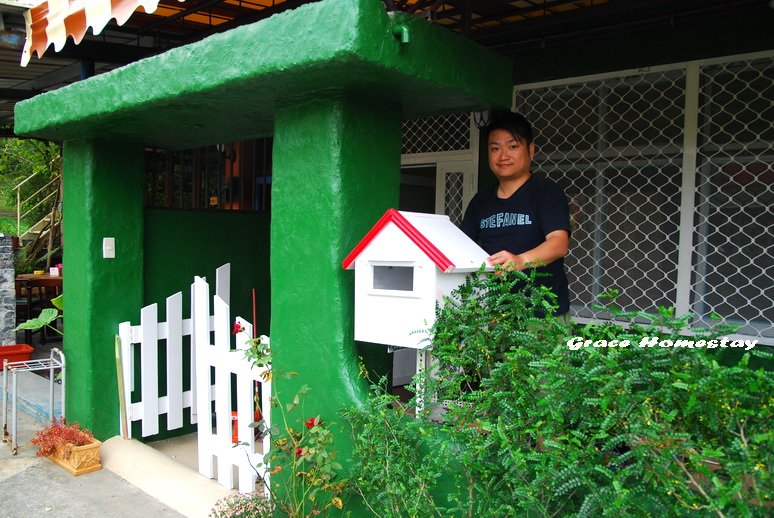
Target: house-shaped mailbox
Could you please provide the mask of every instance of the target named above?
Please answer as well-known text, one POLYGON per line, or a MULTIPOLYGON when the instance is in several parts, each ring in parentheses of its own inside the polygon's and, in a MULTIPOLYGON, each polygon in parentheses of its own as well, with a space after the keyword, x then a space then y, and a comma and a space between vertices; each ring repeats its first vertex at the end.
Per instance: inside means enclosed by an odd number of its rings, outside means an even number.
POLYGON ((345 259, 342 264, 344 269, 355 269, 355 340, 419 349, 425 346, 426 331, 434 323, 436 302, 442 302, 442 297, 464 282, 466 274, 480 270, 489 255, 452 223, 448 216, 400 211, 389 209, 378 221, 345 259))

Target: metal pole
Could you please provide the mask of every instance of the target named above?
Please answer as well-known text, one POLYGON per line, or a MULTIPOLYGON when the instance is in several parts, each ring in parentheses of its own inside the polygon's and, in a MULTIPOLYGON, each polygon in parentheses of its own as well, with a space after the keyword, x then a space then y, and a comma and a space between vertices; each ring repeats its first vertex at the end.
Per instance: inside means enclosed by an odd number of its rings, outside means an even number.
POLYGON ((13 404, 12 409, 12 413, 11 436, 12 440, 11 445, 12 454, 16 455, 18 449, 17 444, 17 386, 18 388, 16 371, 15 368, 12 372, 12 399, 13 404))
POLYGON ((6 357, 3 361, 3 398, 2 409, 3 437, 3 441, 7 442, 8 437, 7 422, 7 410, 8 388, 7 370, 8 360, 6 357))
POLYGON ((61 368, 60 372, 61 382, 61 405, 62 403, 61 412, 61 418, 63 422, 65 421, 66 411, 66 362, 65 357, 62 351, 57 348, 52 348, 51 353, 52 363, 53 361, 53 355, 55 354, 59 355, 61 368))
POLYGON ((53 423, 55 418, 54 409, 54 386, 55 382, 54 378, 55 366, 53 359, 53 349, 50 355, 51 360, 49 367, 49 422, 53 423))

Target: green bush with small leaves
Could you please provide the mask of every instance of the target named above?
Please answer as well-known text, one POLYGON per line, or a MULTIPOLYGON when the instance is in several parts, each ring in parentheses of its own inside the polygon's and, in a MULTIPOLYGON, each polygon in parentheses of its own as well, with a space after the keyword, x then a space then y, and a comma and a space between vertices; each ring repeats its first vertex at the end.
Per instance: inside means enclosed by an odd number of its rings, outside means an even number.
POLYGON ((443 509, 436 505, 433 493, 443 472, 442 456, 434 456, 427 448, 434 426, 408 415, 410 407, 400 404, 398 397, 387 393, 387 379, 383 378, 371 386, 371 393, 364 406, 343 411, 344 418, 352 425, 355 457, 351 466, 350 489, 365 502, 366 506, 374 515, 387 517, 412 516, 422 517, 443 516, 443 509))
POLYGON ((719 324, 707 329, 689 329, 690 316, 676 317, 671 309, 658 308, 653 312, 625 312, 615 307, 615 292, 606 293, 613 322, 568 328, 550 314, 555 305, 555 295, 534 283, 537 272, 500 272, 470 276, 439 308, 428 347, 434 360, 431 368, 415 380, 418 405, 423 409, 417 418, 406 418, 406 409, 376 390, 368 406, 347 412, 356 441, 352 483, 376 516, 465 516, 478 518, 512 516, 771 516, 774 512, 773 454, 774 378, 770 368, 773 355, 761 344, 731 362, 721 349, 638 347, 642 338, 707 340, 731 333, 731 328, 719 324), (630 340, 630 347, 584 347, 572 351, 566 342, 574 336, 586 340, 630 340))

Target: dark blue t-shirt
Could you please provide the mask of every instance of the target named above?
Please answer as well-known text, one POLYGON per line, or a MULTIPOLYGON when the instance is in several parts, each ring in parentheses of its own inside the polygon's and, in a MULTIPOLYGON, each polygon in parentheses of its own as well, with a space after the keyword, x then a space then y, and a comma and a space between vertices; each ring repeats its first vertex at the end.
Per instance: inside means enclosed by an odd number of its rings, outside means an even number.
MULTIPOLYGON (((497 198, 497 185, 476 194, 469 204, 461 225, 463 232, 476 242, 490 255, 505 250, 513 254, 520 254, 536 247, 545 241, 545 236, 556 230, 565 230, 571 233, 568 203, 564 191, 554 182, 544 177, 533 174, 520 188, 507 199, 497 198)), ((537 270, 551 275, 547 277, 539 277, 538 282, 551 288, 558 298, 559 307, 554 314, 560 315, 569 311, 569 292, 563 257, 537 270)))

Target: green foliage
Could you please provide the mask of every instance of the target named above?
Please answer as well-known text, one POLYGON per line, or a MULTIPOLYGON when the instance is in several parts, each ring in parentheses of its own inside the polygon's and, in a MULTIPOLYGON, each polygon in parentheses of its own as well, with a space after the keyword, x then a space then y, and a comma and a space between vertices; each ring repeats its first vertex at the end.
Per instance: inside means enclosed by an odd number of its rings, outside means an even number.
MULTIPOLYGON (((270 342, 266 336, 248 340, 249 347, 245 352, 245 357, 256 367, 264 369, 262 376, 265 380, 274 379, 274 393, 271 398, 272 407, 278 410, 272 414, 280 420, 269 428, 263 420, 253 423, 261 438, 268 434, 271 438, 270 452, 263 471, 255 469, 260 479, 265 475, 264 484, 277 511, 286 516, 297 518, 337 513, 341 514, 344 504, 343 498, 348 486, 348 481, 340 476, 343 469, 337 458, 338 454, 334 444, 334 434, 330 428, 336 424, 316 415, 310 417, 304 408, 305 397, 310 391, 309 385, 302 385, 288 402, 277 389, 277 381, 292 379, 297 373, 283 373, 277 380, 272 369, 270 342)), ((233 334, 245 332, 241 325, 234 323, 233 334)))
MULTIPOLYGON (((770 362, 773 355, 756 347, 734 365, 723 365, 713 349, 639 348, 641 337, 709 339, 729 333, 727 325, 701 330, 688 330, 689 317, 676 317, 671 309, 659 308, 654 312, 625 313, 611 305, 606 308, 625 323, 591 324, 568 329, 549 314, 555 300, 551 293, 533 285, 535 273, 499 272, 471 277, 438 310, 430 346, 435 363, 429 373, 416 379, 416 385, 424 410, 413 422, 382 393, 375 392, 366 408, 351 412, 357 447, 353 483, 377 516, 420 516, 443 515, 478 517, 527 516, 767 516, 773 511, 774 485, 772 481, 774 377, 770 371, 749 368, 751 356, 770 362), (442 471, 451 481, 445 510, 423 498, 433 489, 442 471), (568 348, 567 339, 578 336, 585 340, 631 340, 632 346, 568 348), (435 434, 422 432, 435 426, 435 434), (423 466, 428 472, 415 474, 423 466)), ((615 292, 606 294, 614 305, 615 292)))
POLYGON ((332 513, 343 508, 342 496, 348 482, 339 476, 343 468, 338 461, 334 445, 334 436, 329 422, 322 420, 320 416, 306 417, 303 402, 310 389, 304 384, 289 402, 282 404, 279 393, 272 397, 272 405, 277 409, 280 416, 280 426, 275 425, 265 432, 271 435, 271 451, 266 465, 272 478, 271 484, 267 485, 277 509, 287 516, 298 518, 332 513), (294 419, 293 414, 301 414, 294 419))
MULTIPOLYGON (((61 172, 61 148, 58 144, 31 139, 0 139, 0 210, 15 211, 16 203, 16 195, 13 188, 27 178, 35 174, 37 175, 22 187, 21 198, 26 199, 43 187, 49 180, 61 172)), ((42 218, 52 207, 48 204, 42 204, 39 208, 33 208, 40 198, 34 197, 27 205, 22 208, 23 213, 32 208, 34 211, 26 218, 30 222, 35 222, 42 218)), ((11 233, 16 235, 15 220, 13 220, 14 227, 11 233)))
POLYGON ((61 335, 63 334, 57 327, 51 324, 63 315, 59 312, 63 310, 63 294, 62 294, 50 300, 54 308, 43 308, 39 316, 28 320, 20 324, 14 329, 15 331, 24 330, 37 330, 44 327, 51 329, 61 335))
MULTIPOLYGON (((17 224, 16 217, 6 216, 0 216, 0 234, 11 235, 17 235, 17 224)), ((25 231, 30 227, 26 223, 22 225, 21 232, 25 231)))
POLYGON ((56 143, 30 139, 0 138, 0 175, 4 180, 17 183, 30 176, 37 173, 48 178, 60 172, 61 150, 60 145, 56 143))
POLYGON ((434 426, 406 414, 410 408, 400 403, 397 397, 386 393, 386 378, 371 386, 371 396, 364 407, 349 409, 342 414, 352 426, 354 443, 354 462, 351 468, 351 489, 361 497, 375 516, 392 517, 421 517, 442 516, 442 510, 437 506, 431 493, 436 489, 443 469, 442 456, 429 454, 427 439, 434 426))

